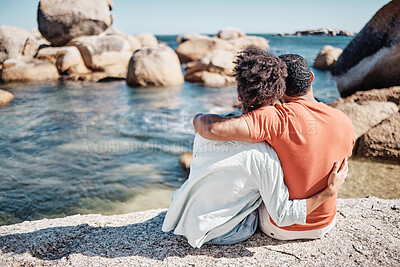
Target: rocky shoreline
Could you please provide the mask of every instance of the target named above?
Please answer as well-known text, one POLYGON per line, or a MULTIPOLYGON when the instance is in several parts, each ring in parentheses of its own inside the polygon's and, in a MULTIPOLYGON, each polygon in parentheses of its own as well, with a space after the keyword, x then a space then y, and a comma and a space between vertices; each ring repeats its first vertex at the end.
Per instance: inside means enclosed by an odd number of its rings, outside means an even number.
POLYGON ((206 245, 199 249, 192 248, 183 237, 176 236, 171 233, 162 233, 161 227, 166 210, 152 210, 112 216, 90 215, 78 215, 56 219, 46 219, 0 227, 0 266, 7 266, 267 266, 271 265, 296 266, 378 265, 395 266, 400 264, 400 199, 386 200, 375 198, 366 198, 362 199, 338 199, 338 211, 336 228, 319 240, 279 241, 271 239, 259 231, 247 241, 232 246, 220 246, 206 245))

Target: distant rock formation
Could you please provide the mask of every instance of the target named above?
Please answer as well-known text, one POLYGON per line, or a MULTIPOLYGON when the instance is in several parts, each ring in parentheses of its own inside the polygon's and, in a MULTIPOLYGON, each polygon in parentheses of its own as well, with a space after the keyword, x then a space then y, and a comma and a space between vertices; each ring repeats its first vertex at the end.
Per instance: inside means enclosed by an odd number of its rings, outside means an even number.
POLYGON ((348 45, 338 59, 334 73, 336 77, 338 88, 342 96, 348 96, 359 90, 367 90, 375 88, 386 88, 391 86, 400 85, 400 0, 393 0, 380 9, 348 45))
POLYGON ((65 0, 61 1, 57 0, 40 0, 37 15, 39 30, 46 39, 56 46, 62 46, 66 44, 72 39, 80 36, 97 35, 105 31, 112 24, 113 19, 110 13, 112 6, 112 1, 102 0, 87 0, 83 1, 71 0, 65 0))
POLYGON ((246 36, 246 35, 242 30, 234 28, 227 27, 219 31, 215 36, 215 37, 226 40, 230 40, 235 39, 246 36))
POLYGON ((316 29, 309 29, 305 30, 297 31, 294 33, 280 33, 276 35, 281 36, 306 36, 313 35, 332 36, 354 36, 354 33, 350 32, 351 31, 333 29, 327 28, 318 28, 316 29))
POLYGON ((342 52, 343 50, 326 44, 317 56, 314 63, 314 68, 322 70, 329 70, 333 71, 335 67, 337 60, 342 52))

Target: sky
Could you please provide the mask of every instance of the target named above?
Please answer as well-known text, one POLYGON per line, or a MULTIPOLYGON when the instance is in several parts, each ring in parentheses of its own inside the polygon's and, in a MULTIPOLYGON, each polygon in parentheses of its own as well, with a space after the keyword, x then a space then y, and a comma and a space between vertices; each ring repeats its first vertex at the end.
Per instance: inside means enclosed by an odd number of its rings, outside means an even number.
MULTIPOLYGON (((203 0, 199 1, 185 0, 114 0, 114 8, 112 12, 114 19, 114 27, 128 34, 135 34, 146 32, 157 34, 182 34, 192 32, 214 34, 224 27, 233 27, 241 29, 247 33, 291 33, 299 30, 323 27, 347 30, 358 33, 363 27, 382 6, 389 2, 389 0, 284 0, 203 0)), ((0 0, 0 25, 9 25, 24 28, 29 30, 38 26, 36 17, 39 0, 0 0)))

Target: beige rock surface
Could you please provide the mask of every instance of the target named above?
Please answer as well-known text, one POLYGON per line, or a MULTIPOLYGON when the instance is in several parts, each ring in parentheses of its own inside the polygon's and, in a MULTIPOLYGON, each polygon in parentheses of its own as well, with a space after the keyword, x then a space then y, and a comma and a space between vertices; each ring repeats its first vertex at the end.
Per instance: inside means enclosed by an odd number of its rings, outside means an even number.
POLYGON ((1 64, 8 59, 15 59, 23 57, 28 58, 32 58, 36 53, 39 47, 39 44, 36 39, 31 33, 24 29, 11 26, 0 26, 0 64, 1 64))
POLYGON ((178 57, 174 51, 169 47, 165 45, 157 45, 159 46, 144 47, 136 51, 133 55, 129 63, 127 78, 127 83, 131 86, 135 87, 162 86, 180 86, 184 81, 184 79, 178 57))
POLYGON ((400 113, 397 112, 385 120, 362 136, 359 141, 356 153, 358 157, 359 156, 377 158, 385 160, 388 160, 400 163, 400 113))
POLYGON ((375 126, 385 119, 398 112, 398 108, 395 103, 390 102, 386 102, 369 101, 358 104, 356 103, 339 103, 334 107, 344 112, 351 120, 354 126, 355 130, 355 137, 356 139, 361 136, 375 126))
MULTIPOLYGON (((7 105, 13 100, 14 96, 13 94, 5 90, 0 89, 0 107, 3 107, 7 105)), ((190 163, 189 164, 190 166, 190 163)))
POLYGON ((60 46, 67 44, 72 39, 80 36, 97 35, 103 32, 112 24, 113 20, 110 14, 110 3, 112 7, 112 1, 102 0, 87 0, 83 1, 77 0, 40 0, 38 8, 38 20, 39 30, 46 39, 50 41, 53 45, 60 46))
POLYGON ((48 47, 40 49, 37 54, 35 58, 42 60, 46 60, 56 65, 57 68, 60 74, 71 74, 88 73, 90 72, 85 65, 78 48, 71 46, 69 47, 48 47))
POLYGON ((187 34, 181 35, 177 37, 176 42, 179 44, 186 41, 194 39, 206 39, 210 38, 209 36, 196 33, 189 33, 187 34))
POLYGON ((235 39, 246 36, 246 35, 242 30, 234 28, 227 27, 223 29, 216 34, 215 37, 217 37, 221 39, 228 40, 235 39))
POLYGON ((326 44, 317 56, 314 63, 314 68, 322 70, 333 70, 335 67, 337 60, 342 52, 343 50, 326 44))
POLYGON ((200 249, 191 248, 184 237, 162 232, 161 227, 166 210, 153 210, 112 216, 90 215, 79 215, 57 219, 35 221, 0 227, 0 266, 7 266, 206 266, 339 266, 365 265, 374 266, 398 266, 400 262, 400 200, 385 200, 373 198, 363 199, 338 199, 338 207, 337 222, 335 228, 323 238, 316 240, 279 241, 270 238, 258 231, 249 239, 241 243, 225 246, 205 245, 200 249))
POLYGON ((42 61, 35 59, 8 59, 3 64, 3 68, 0 74, 0 81, 7 83, 10 82, 32 82, 54 80, 59 80, 59 74, 57 69, 55 65, 51 63, 46 61, 42 61))
POLYGON ((232 44, 225 40, 217 38, 201 38, 197 39, 194 39, 186 41, 182 43, 176 48, 176 52, 178 55, 181 62, 184 63, 192 61, 196 61, 205 57, 207 53, 216 50, 233 50, 233 51, 237 50, 232 44))
POLYGON ((242 50, 249 46, 254 46, 258 48, 266 50, 267 49, 269 49, 269 44, 267 40, 265 38, 257 36, 247 36, 239 38, 230 40, 229 41, 236 49, 241 50, 242 50))
POLYGON ((339 103, 346 103, 351 102, 360 103, 368 101, 379 101, 386 102, 386 101, 395 103, 396 105, 400 106, 400 86, 396 86, 396 87, 387 88, 383 89, 375 89, 368 91, 359 91, 348 97, 344 98, 340 98, 329 105, 332 105, 333 107, 339 103))
POLYGON ((142 33, 137 35, 136 34, 135 38, 138 39, 141 44, 142 47, 147 46, 156 46, 158 45, 158 41, 156 37, 153 34, 149 33, 142 33))
POLYGON ((87 67, 95 71, 104 71, 112 66, 117 68, 124 69, 126 74, 129 61, 132 55, 132 51, 130 43, 126 39, 121 36, 115 35, 108 35, 106 36, 84 36, 76 38, 69 42, 67 46, 74 46, 78 48, 87 67))

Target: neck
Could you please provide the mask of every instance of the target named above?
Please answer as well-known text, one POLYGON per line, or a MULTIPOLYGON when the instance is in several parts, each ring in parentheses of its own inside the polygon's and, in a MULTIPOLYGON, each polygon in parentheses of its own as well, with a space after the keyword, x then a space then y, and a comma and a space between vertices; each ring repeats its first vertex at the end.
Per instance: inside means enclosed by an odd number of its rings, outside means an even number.
POLYGON ((310 89, 305 95, 299 96, 295 96, 295 97, 284 95, 283 98, 284 102, 287 102, 299 100, 303 100, 313 102, 317 102, 314 97, 312 88, 310 88, 310 89))

